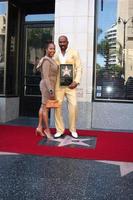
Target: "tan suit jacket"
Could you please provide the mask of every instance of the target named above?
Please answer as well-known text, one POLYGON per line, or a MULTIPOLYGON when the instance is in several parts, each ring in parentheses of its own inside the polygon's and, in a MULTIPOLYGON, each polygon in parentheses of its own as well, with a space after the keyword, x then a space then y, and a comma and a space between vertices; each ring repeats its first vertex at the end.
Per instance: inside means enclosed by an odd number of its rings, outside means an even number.
MULTIPOLYGON (((78 52, 72 49, 67 49, 66 52, 66 60, 65 64, 72 64, 74 68, 73 71, 74 69, 74 80, 76 83, 80 83, 81 73, 82 70, 80 58, 78 52)), ((58 65, 62 64, 61 62, 60 64, 59 53, 57 52, 54 57, 57 64, 58 65)), ((57 78, 56 89, 57 89, 61 86, 59 85, 60 81, 59 83, 60 77, 60 70, 58 70, 58 74, 57 78)))

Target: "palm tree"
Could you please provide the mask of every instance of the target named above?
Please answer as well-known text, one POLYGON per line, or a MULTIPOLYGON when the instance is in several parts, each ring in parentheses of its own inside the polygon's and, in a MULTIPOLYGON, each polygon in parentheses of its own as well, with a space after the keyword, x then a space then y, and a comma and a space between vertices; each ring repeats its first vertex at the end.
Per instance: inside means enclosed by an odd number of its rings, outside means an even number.
POLYGON ((109 42, 107 38, 103 39, 97 46, 97 53, 101 55, 105 58, 105 67, 108 68, 109 66, 109 60, 112 53, 109 42))

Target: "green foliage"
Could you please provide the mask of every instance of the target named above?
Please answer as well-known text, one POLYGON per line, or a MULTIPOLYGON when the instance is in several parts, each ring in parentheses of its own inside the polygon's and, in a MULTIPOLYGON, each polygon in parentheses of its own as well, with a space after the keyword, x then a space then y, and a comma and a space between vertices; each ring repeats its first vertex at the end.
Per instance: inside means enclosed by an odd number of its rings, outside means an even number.
POLYGON ((44 43, 48 42, 47 41, 52 39, 52 36, 50 39, 51 32, 50 34, 50 29, 46 29, 45 32, 42 28, 38 29, 40 28, 32 28, 34 29, 30 29, 29 28, 28 33, 27 37, 28 39, 27 43, 28 47, 32 47, 36 49, 37 48, 44 48, 44 43))
POLYGON ((109 74, 117 76, 120 76, 122 73, 122 67, 119 65, 112 65, 108 66, 108 69, 104 67, 102 67, 98 64, 96 64, 96 70, 97 76, 102 78, 104 73, 107 71, 108 71, 108 75, 109 74))
POLYGON ((97 46, 97 53, 98 53, 104 57, 105 59, 105 67, 108 67, 109 65, 109 60, 112 53, 108 39, 107 40, 106 38, 102 40, 97 46))

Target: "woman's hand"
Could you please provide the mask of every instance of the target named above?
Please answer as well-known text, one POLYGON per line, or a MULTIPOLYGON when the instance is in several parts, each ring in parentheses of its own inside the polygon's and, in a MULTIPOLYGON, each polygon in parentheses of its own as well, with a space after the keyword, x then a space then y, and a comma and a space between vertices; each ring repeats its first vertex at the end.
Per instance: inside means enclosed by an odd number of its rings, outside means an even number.
POLYGON ((55 98, 54 90, 52 89, 49 90, 49 95, 51 100, 54 100, 55 98))
POLYGON ((50 94, 50 100, 55 100, 55 95, 54 94, 50 94))

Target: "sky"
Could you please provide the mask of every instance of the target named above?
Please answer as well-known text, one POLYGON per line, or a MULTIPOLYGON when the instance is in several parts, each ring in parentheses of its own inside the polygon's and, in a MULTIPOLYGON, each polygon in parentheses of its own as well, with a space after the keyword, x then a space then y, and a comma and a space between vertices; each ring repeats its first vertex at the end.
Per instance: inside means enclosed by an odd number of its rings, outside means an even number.
POLYGON ((0 2, 0 14, 5 14, 7 9, 7 3, 5 2, 0 2))
POLYGON ((26 17, 26 21, 45 21, 45 20, 49 21, 53 20, 54 22, 54 14, 38 14, 34 15, 27 15, 26 17))
POLYGON ((101 0, 98 0, 98 4, 99 2, 98 7, 98 27, 103 30, 103 32, 107 31, 107 29, 111 28, 111 24, 112 25, 117 21, 116 17, 117 13, 117 0, 103 0, 103 11, 101 11, 101 0))
MULTIPOLYGON (((97 18, 98 22, 97 20, 98 28, 99 28, 103 31, 102 32, 99 37, 98 40, 98 42, 102 40, 103 38, 104 40, 105 33, 117 20, 117 1, 119 0, 103 0, 103 11, 101 11, 101 0, 96 1, 98 2, 97 18)), ((99 65, 104 65, 104 58, 102 56, 98 55, 97 56, 97 63, 101 64, 99 65)))

